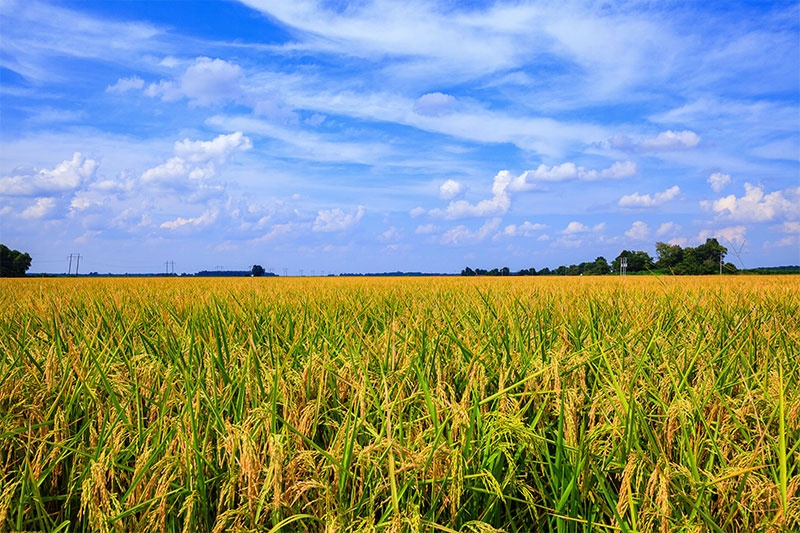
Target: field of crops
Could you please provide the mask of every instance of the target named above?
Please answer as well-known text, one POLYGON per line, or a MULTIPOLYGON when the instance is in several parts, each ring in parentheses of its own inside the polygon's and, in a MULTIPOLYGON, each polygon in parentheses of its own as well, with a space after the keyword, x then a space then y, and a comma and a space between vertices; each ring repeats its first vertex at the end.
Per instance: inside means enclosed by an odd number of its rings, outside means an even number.
POLYGON ((777 531, 800 529, 800 326, 800 277, 531 278, 45 279, 0 280, 0 530, 129 531, 777 531))

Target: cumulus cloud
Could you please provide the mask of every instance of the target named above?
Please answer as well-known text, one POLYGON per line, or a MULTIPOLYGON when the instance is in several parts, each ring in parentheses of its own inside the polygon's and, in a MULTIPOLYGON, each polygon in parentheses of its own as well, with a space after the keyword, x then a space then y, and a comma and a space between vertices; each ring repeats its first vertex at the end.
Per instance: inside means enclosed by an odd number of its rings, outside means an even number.
POLYGON ((800 222, 793 221, 789 222, 787 221, 776 228, 783 233, 794 234, 800 234, 800 222))
POLYGON ((116 83, 107 87, 105 92, 114 93, 124 93, 133 90, 141 90, 144 86, 144 80, 137 76, 133 76, 128 78, 119 78, 116 83))
POLYGON ((765 246, 770 244, 776 246, 788 246, 793 245, 795 246, 800 245, 800 222, 792 221, 786 222, 780 225, 771 227, 772 230, 786 234, 786 236, 776 242, 770 243, 765 243, 765 246))
POLYGON ((564 230, 561 231, 561 234, 566 235, 573 235, 583 233, 593 232, 597 232, 601 231, 605 229, 605 223, 603 222, 591 227, 585 225, 577 221, 571 221, 564 230))
POLYGON ((710 210, 720 216, 743 221, 762 222, 774 220, 782 217, 794 219, 800 216, 800 187, 796 187, 765 194, 761 187, 745 183, 745 196, 739 197, 732 195, 712 201, 701 201, 701 206, 710 210))
POLYGON ((636 192, 630 195, 626 195, 621 198, 618 203, 619 207, 632 208, 642 208, 659 206, 675 198, 680 192, 679 186, 674 186, 662 192, 656 193, 654 195, 646 194, 642 195, 636 192))
POLYGON ((158 182, 162 182, 167 183, 176 181, 188 175, 190 171, 188 166, 184 160, 178 157, 173 157, 165 162, 144 172, 141 177, 142 181, 147 183, 158 182))
POLYGON ((656 233, 657 236, 662 236, 668 234, 674 233, 681 228, 673 222, 667 222, 662 224, 661 224, 656 233))
POLYGON ((645 138, 638 140, 633 139, 625 134, 618 134, 602 144, 606 147, 619 150, 635 152, 658 152, 679 151, 697 148, 702 138, 694 132, 689 130, 679 131, 667 130, 652 138, 645 138))
POLYGON ((0 195, 11 196, 33 196, 41 194, 49 194, 68 191, 76 189, 86 182, 94 178, 99 163, 93 160, 84 158, 81 153, 76 152, 71 160, 65 160, 52 169, 32 169, 17 175, 0 178, 0 195))
POLYGON ((716 172, 716 173, 711 174, 707 181, 715 192, 719 192, 728 185, 731 181, 730 175, 716 172))
POLYGON ((378 239, 381 242, 389 242, 396 241, 402 238, 403 234, 402 230, 399 229, 391 225, 388 229, 381 233, 378 239))
POLYGON ((186 139, 175 143, 174 148, 175 155, 163 163, 147 170, 142 175, 140 180, 144 183, 152 183, 175 187, 185 185, 186 179, 196 182, 204 182, 216 176, 216 163, 224 163, 234 152, 249 150, 252 146, 251 140, 240 132, 230 134, 222 134, 210 141, 193 141, 186 139))
POLYGON ((535 182, 558 182, 574 180, 587 181, 614 180, 627 178, 635 175, 638 171, 636 163, 629 161, 616 162, 606 169, 600 170, 587 169, 570 162, 566 162, 559 165, 549 166, 542 164, 534 170, 527 171, 512 180, 509 188, 513 191, 523 191, 537 188, 535 182))
POLYGON ((497 233, 496 237, 506 236, 511 237, 515 237, 519 236, 530 237, 536 232, 549 228, 549 226, 541 223, 531 223, 530 221, 526 221, 519 225, 511 224, 506 226, 501 233, 497 233))
POLYGON ((422 215, 426 213, 426 209, 420 206, 410 209, 409 213, 412 218, 415 218, 422 215))
POLYGON ((440 116, 449 113, 452 109, 455 99, 452 95, 446 94, 439 92, 434 92, 423 95, 415 101, 413 109, 415 113, 425 116, 440 116))
POLYGON ((357 210, 353 211, 345 211, 339 208, 318 211, 317 216, 311 229, 316 232, 334 232, 345 231, 355 226, 362 218, 365 212, 364 206, 358 206, 357 210))
POLYGON ((44 218, 54 210, 56 203, 54 198, 46 197, 37 198, 35 203, 23 210, 22 215, 23 218, 34 219, 40 219, 44 218))
POLYGON ((476 204, 472 204, 464 200, 453 201, 444 209, 434 209, 430 211, 430 215, 451 219, 494 216, 505 214, 511 206, 511 198, 507 191, 512 178, 509 172, 504 170, 498 173, 495 177, 493 183, 492 190, 493 198, 481 201, 476 204))
POLYGON ((449 230, 442 235, 442 244, 458 245, 474 243, 482 241, 491 234, 495 232, 501 223, 501 219, 497 217, 486 221, 479 229, 474 231, 463 225, 457 226, 449 230))
POLYGON ((747 228, 742 225, 738 225, 715 229, 710 229, 702 230, 697 236, 696 241, 702 243, 709 238, 715 238, 723 242, 726 240, 735 243, 744 243, 747 228))
POLYGON ((451 200, 463 193, 464 189, 463 184, 451 179, 449 179, 440 186, 439 190, 439 194, 442 199, 447 200, 451 200))
POLYGON ((173 230, 183 228, 198 228, 211 225, 217 218, 219 214, 219 210, 208 210, 198 217, 185 218, 179 217, 173 220, 165 222, 160 225, 161 228, 173 230))
POLYGON ((146 95, 152 97, 159 97, 165 101, 174 101, 184 97, 188 98, 191 105, 208 106, 219 102, 238 98, 241 93, 240 81, 243 76, 243 71, 239 66, 220 59, 213 59, 206 57, 198 57, 193 64, 188 67, 179 80, 175 81, 162 80, 157 83, 151 83, 145 90, 146 95))
POLYGON ((434 224, 426 224, 422 225, 418 225, 414 233, 423 235, 428 234, 434 233, 440 229, 434 224))
POLYGON ((625 232, 625 236, 632 239, 639 240, 645 240, 649 235, 650 231, 648 226, 645 222, 641 221, 635 221, 632 225, 630 229, 625 232))
POLYGON ((210 141, 192 141, 187 138, 181 141, 175 143, 174 150, 175 155, 189 161, 196 163, 206 162, 212 159, 223 164, 234 151, 244 151, 252 148, 252 144, 249 138, 244 136, 242 132, 236 132, 228 135, 221 135, 210 141))

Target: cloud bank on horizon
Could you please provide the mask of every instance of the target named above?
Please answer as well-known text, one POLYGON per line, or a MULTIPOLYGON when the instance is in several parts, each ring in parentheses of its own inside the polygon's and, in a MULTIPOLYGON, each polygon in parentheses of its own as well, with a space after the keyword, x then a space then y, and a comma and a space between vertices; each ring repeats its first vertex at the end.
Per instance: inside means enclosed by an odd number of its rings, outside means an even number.
POLYGON ((450 3, 374 0, 347 6, 316 1, 203 3, 27 2, 13 0, 0 4, 5 23, 1 46, 0 242, 33 255, 32 272, 64 272, 68 253, 81 252, 83 269, 104 272, 159 272, 167 259, 176 261, 176 270, 245 269, 256 262, 279 273, 402 270, 456 272, 465 266, 539 268, 615 256, 623 247, 652 251, 656 240, 694 246, 712 236, 734 249, 744 267, 800 263, 800 6, 795 2, 735 3, 717 6, 522 2, 450 3))

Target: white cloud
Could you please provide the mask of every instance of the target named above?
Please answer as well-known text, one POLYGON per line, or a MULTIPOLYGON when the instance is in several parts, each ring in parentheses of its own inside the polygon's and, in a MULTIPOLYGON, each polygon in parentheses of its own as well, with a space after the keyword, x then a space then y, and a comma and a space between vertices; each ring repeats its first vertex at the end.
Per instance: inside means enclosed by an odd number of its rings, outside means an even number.
POLYGON ((662 236, 667 234, 674 233, 681 228, 673 222, 667 222, 662 224, 661 224, 656 233, 657 236, 662 236))
POLYGON ((143 80, 137 76, 126 78, 119 78, 116 83, 107 87, 105 92, 116 93, 124 93, 131 90, 141 90, 144 86, 144 80, 143 80))
POLYGON ((426 209, 420 206, 419 206, 412 209, 411 209, 409 213, 412 218, 415 218, 422 215, 426 213, 426 209))
POLYGON ((610 148, 625 151, 642 152, 662 152, 688 150, 697 147, 701 141, 701 137, 691 130, 677 131, 668 130, 660 133, 655 138, 647 138, 635 140, 625 134, 618 134, 602 144, 610 148))
POLYGON ((451 179, 449 179, 440 186, 439 190, 439 194, 442 199, 447 200, 451 200, 463 193, 464 189, 463 184, 451 179))
POLYGON ((784 222, 782 225, 774 226, 770 229, 786 234, 786 236, 776 242, 770 243, 765 242, 765 246, 771 245, 776 246, 796 246, 800 245, 800 222, 784 222))
POLYGON ((273 225, 270 231, 262 236, 254 240, 254 242, 267 242, 282 236, 288 235, 299 229, 299 225, 292 222, 277 224, 273 225))
POLYGON ((142 181, 146 183, 169 183, 177 181, 184 177, 188 176, 190 168, 182 158, 177 157, 173 157, 165 162, 144 172, 141 177, 142 181))
POLYGON ((561 231, 561 234, 566 235, 572 235, 582 233, 593 232, 597 232, 601 231, 605 229, 605 223, 600 223, 592 227, 587 226, 581 223, 576 221, 571 221, 564 230, 561 231))
POLYGON ((800 234, 800 222, 793 221, 789 222, 787 221, 776 228, 783 233, 794 234, 800 234))
POLYGON ((76 189, 86 182, 94 178, 99 163, 93 160, 85 158, 77 151, 71 160, 64 161, 51 170, 47 169, 36 170, 32 169, 19 175, 0 178, 0 195, 9 196, 31 196, 39 194, 48 194, 67 191, 76 189))
POLYGON ((189 161, 197 163, 213 160, 224 163, 231 154, 237 150, 244 151, 252 148, 252 144, 249 138, 244 136, 242 132, 236 132, 228 135, 220 135, 210 141, 192 141, 187 138, 182 141, 175 143, 174 150, 175 155, 189 161))
POLYGON ((234 152, 249 150, 252 146, 251 141, 240 132, 236 132, 228 135, 219 135, 211 141, 193 141, 186 139, 175 143, 174 148, 175 155, 163 163, 144 172, 141 177, 142 183, 155 183, 173 187, 185 185, 185 178, 197 182, 203 182, 213 178, 216 174, 215 162, 224 163, 234 152))
POLYGON ((387 242, 396 241, 402 238, 403 234, 402 230, 399 229, 393 226, 391 226, 378 237, 379 242, 387 242))
POLYGON ((536 232, 549 228, 549 226, 541 223, 531 223, 530 221, 526 221, 519 225, 511 224, 506 226, 501 233, 498 233, 495 237, 500 238, 498 237, 504 236, 515 237, 519 236, 530 237, 536 232))
POLYGON ((709 238, 717 238, 723 245, 725 240, 735 243, 744 243, 747 228, 741 224, 737 226, 732 226, 716 229, 710 229, 702 230, 697 236, 696 241, 702 243, 709 238))
POLYGON ((800 216, 800 187, 789 188, 766 194, 761 187, 746 183, 744 196, 738 198, 734 195, 730 195, 711 202, 707 201, 701 202, 701 206, 712 211, 718 215, 737 220, 757 222, 771 221, 782 217, 793 219, 800 216))
POLYGON ((446 114, 452 110, 452 107, 455 102, 455 98, 451 95, 438 92, 426 94, 417 99, 413 108, 415 113, 426 116, 440 116, 446 114))
POLYGON ((423 235, 428 234, 434 233, 439 230, 438 226, 431 224, 426 224, 422 225, 418 225, 414 233, 423 235))
POLYGON ((177 82, 165 80, 150 84, 145 90, 146 95, 152 97, 160 97, 165 101, 174 101, 184 97, 188 98, 191 105, 207 106, 224 101, 238 98, 241 94, 240 82, 244 73, 239 66, 220 59, 213 59, 206 57, 198 57, 193 64, 188 67, 177 82))
POLYGON ((645 222, 641 221, 635 221, 632 225, 630 229, 625 232, 626 236, 632 239, 639 240, 644 240, 648 237, 650 232, 649 228, 645 222))
POLYGON ((473 231, 463 225, 457 226, 449 230, 442 235, 442 243, 445 244, 459 245, 479 242, 483 240, 491 234, 495 232, 501 223, 501 219, 498 217, 487 220, 478 230, 473 231))
POLYGON ((728 185, 731 181, 730 175, 717 172, 712 174, 707 180, 710 185, 715 192, 719 192, 728 185))
POLYGON ((632 208, 636 208, 653 207, 661 205, 675 198, 680 192, 679 186, 674 186, 662 192, 656 193, 652 196, 648 194, 641 195, 637 192, 630 195, 626 195, 621 198, 618 203, 619 207, 632 208))
POLYGON ((36 219, 42 219, 52 212, 56 204, 54 198, 46 197, 41 198, 37 198, 35 203, 23 210, 22 215, 23 218, 36 219))
POLYGON ((356 211, 347 212, 339 208, 319 211, 312 227, 313 231, 318 232, 335 232, 348 230, 356 225, 362 218, 365 212, 364 206, 358 206, 356 211))
POLYGON ((534 170, 526 171, 512 181, 509 188, 513 191, 533 190, 536 186, 533 182, 559 182, 572 180, 589 181, 624 179, 635 175, 638 171, 636 163, 629 161, 613 163, 609 168, 601 170, 590 170, 570 162, 566 162, 559 165, 549 166, 542 164, 534 170))
POLYGON ((211 224, 216 220, 219 214, 219 210, 208 210, 198 217, 186 218, 179 217, 173 220, 165 222, 160 225, 161 228, 173 230, 181 228, 187 228, 192 227, 197 228, 209 226, 211 224))
POLYGON ((507 190, 511 180, 510 172, 504 170, 498 173, 494 179, 492 188, 493 198, 481 201, 476 204, 472 204, 464 200, 453 201, 444 209, 434 209, 430 211, 431 216, 439 216, 448 219, 453 219, 475 217, 485 217, 505 214, 511 206, 511 200, 507 190))

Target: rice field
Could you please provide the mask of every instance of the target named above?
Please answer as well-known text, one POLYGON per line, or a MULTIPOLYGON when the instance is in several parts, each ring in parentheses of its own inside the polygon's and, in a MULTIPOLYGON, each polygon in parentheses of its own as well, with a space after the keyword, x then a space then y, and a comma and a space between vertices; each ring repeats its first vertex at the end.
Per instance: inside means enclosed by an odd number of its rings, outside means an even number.
POLYGON ((800 527, 800 362, 800 276, 727 277, 471 278, 35 279, 0 280, 0 531, 442 531, 704 531, 797 531, 800 527))

